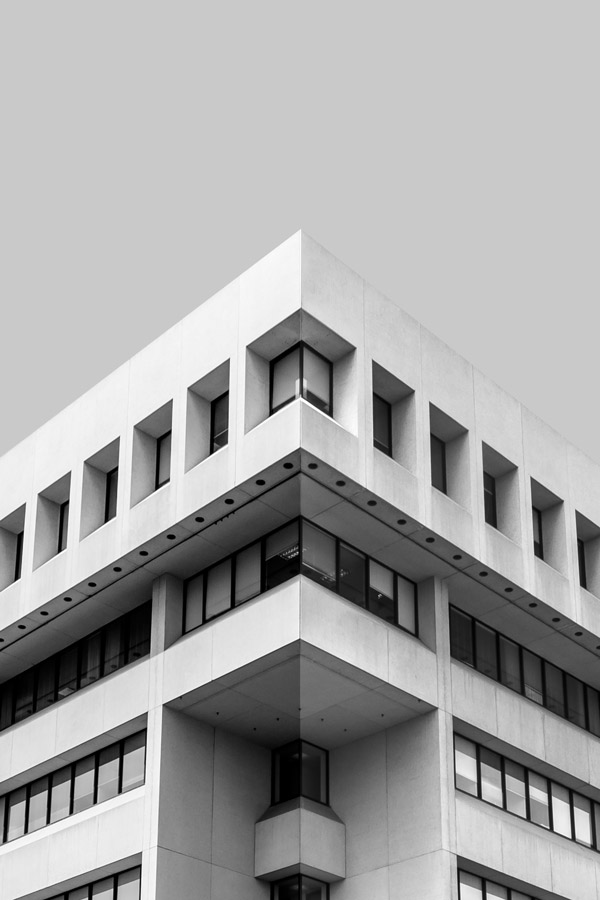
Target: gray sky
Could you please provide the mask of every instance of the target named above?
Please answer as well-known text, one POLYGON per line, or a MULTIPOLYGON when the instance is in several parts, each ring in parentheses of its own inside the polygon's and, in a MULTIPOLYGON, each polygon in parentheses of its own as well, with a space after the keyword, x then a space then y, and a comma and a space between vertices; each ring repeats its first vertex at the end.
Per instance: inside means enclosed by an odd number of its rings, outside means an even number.
POLYGON ((311 2, 75 2, 30 3, 8 0, 0 5, 0 455, 300 227, 313 236, 589 454, 600 462, 598 331, 600 198, 599 4, 553 2, 311 2))

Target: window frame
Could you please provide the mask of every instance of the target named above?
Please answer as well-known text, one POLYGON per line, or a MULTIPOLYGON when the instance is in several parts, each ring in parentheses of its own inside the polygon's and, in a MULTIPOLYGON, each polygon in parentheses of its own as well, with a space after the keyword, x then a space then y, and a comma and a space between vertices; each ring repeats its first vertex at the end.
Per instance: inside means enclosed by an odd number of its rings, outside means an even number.
POLYGON ((302 797, 325 806, 330 806, 329 775, 329 751, 325 748, 300 738, 298 738, 272 750, 271 755, 271 806, 275 806, 302 797), (276 761, 277 755, 293 747, 297 747, 301 756, 303 744, 314 748, 325 754, 325 771, 324 775, 325 783, 325 800, 317 800, 313 797, 309 796, 303 792, 303 768, 300 764, 299 771, 299 793, 292 797, 287 797, 284 799, 276 800, 276 789, 277 785, 276 768, 276 761))
POLYGON ((373 390, 373 446, 380 451, 391 458, 393 457, 393 444, 392 421, 392 404, 373 390), (387 446, 376 439, 375 432, 375 418, 376 402, 384 407, 386 429, 388 440, 387 446))
POLYGON ((104 514, 103 525, 115 518, 117 513, 118 489, 118 475, 119 469, 118 465, 106 472, 105 487, 105 495, 104 514), (114 512, 111 516, 112 494, 114 484, 114 512))
POLYGON ((327 364, 329 373, 329 389, 328 410, 319 410, 333 419, 333 363, 322 354, 304 341, 299 341, 271 360, 269 364, 269 417, 297 399, 303 399, 316 409, 320 409, 305 397, 304 384, 304 351, 308 350, 327 364), (299 358, 298 373, 300 388, 299 394, 284 401, 275 407, 273 406, 274 368, 281 360, 299 349, 299 358))
POLYGON ((155 476, 155 485, 154 490, 156 491, 170 482, 170 478, 172 457, 172 443, 169 444, 168 476, 161 481, 160 478, 160 471, 163 460, 163 448, 164 442, 168 439, 172 440, 172 429, 169 429, 161 435, 156 438, 156 453, 155 476))
POLYGON ((430 455, 431 477, 431 484, 436 489, 448 497, 447 466, 446 442, 430 431, 430 455), (437 462, 437 454, 439 454, 439 460, 441 467, 441 484, 438 484, 435 477, 437 466, 434 468, 434 458, 437 462), (437 450, 434 454, 434 446, 437 450))
POLYGON ((485 522, 493 528, 498 529, 497 507, 497 501, 496 478, 492 475, 484 470, 483 475, 484 505, 484 514, 485 522))
POLYGON ((586 564, 585 541, 581 538, 577 537, 577 551, 578 563, 579 583, 581 587, 587 590, 587 568, 586 564))
POLYGON ((68 499, 57 505, 59 506, 59 512, 57 538, 57 546, 56 555, 62 552, 67 548, 68 538, 69 512, 70 500, 68 499))
POLYGON ((19 580, 22 576, 23 549, 24 539, 24 529, 16 533, 15 552, 15 561, 13 583, 19 580))
POLYGON ((544 561, 543 521, 543 512, 539 508, 532 504, 533 547, 534 556, 544 561), (538 538, 536 541, 536 525, 537 527, 537 532, 538 538))
POLYGON ((228 445, 229 423, 229 389, 210 402, 210 445, 209 456, 228 445), (227 397, 227 427, 217 434, 215 432, 215 419, 218 411, 217 406, 227 397), (216 446, 215 442, 222 434, 226 434, 226 438, 224 443, 216 446))

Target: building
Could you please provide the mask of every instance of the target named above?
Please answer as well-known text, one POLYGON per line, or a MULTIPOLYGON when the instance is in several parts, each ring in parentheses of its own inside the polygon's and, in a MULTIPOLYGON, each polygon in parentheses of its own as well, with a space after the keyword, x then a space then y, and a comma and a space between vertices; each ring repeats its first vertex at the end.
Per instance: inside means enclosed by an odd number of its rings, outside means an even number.
POLYGON ((600 892, 600 474, 597 466, 306 235, 299 232, 0 460, 0 895, 3 900, 290 900, 492 900, 596 900, 600 892))

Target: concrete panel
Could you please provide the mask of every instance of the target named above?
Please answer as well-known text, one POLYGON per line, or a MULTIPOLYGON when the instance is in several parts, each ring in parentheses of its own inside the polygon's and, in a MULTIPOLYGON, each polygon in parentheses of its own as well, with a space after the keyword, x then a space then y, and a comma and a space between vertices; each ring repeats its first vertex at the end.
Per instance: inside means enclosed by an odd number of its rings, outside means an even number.
MULTIPOLYGON (((211 887, 210 900, 250 900, 267 900, 270 896, 270 888, 267 883, 259 881, 251 876, 244 875, 224 867, 213 865, 211 869, 211 887)), ((184 893, 177 896, 192 900, 205 900, 210 895, 201 893, 196 894, 184 893)), ((171 900, 175 895, 171 893, 164 894, 164 900, 171 900)), ((163 899, 157 895, 157 900, 163 899)))
POLYGON ((217 895, 211 893, 212 868, 210 863, 159 847, 157 852, 155 892, 144 900, 184 900, 208 900, 213 897, 217 900, 217 895))
POLYGON ((343 881, 336 884, 332 884, 330 888, 330 900, 365 900, 365 898, 372 898, 378 900, 392 900, 389 891, 389 871, 387 866, 375 870, 348 877, 343 881))
POLYGON ((523 585, 525 578, 525 564, 522 546, 514 542, 492 526, 484 525, 483 538, 481 542, 481 562, 496 571, 501 573, 507 579, 517 585, 523 585))
POLYGON ((417 321, 401 309, 394 301, 390 300, 369 284, 364 283, 365 334, 365 347, 367 356, 414 390, 419 390, 421 385, 421 326, 417 321))
POLYGON ((312 315, 318 320, 355 346, 363 343, 363 279, 307 235, 302 232, 301 239, 301 280, 302 308, 312 315))
POLYGON ((389 867, 389 894, 390 900, 438 900, 442 899, 449 900, 458 896, 456 855, 441 850, 406 860, 389 867))
POLYGON ((298 871, 327 882, 344 878, 346 870, 345 853, 345 826, 316 808, 318 804, 304 804, 290 810, 285 803, 281 812, 277 815, 277 807, 272 808, 272 817, 257 822, 255 830, 255 875, 273 880, 298 871))
POLYGON ((388 834, 389 788, 386 760, 387 744, 385 733, 380 733, 335 750, 330 753, 330 805, 346 826, 346 884, 356 875, 378 869, 389 864, 388 834))
POLYGON ((473 383, 473 366, 425 328, 421 327, 421 344, 423 365, 422 378, 423 397, 454 419, 470 432, 474 428, 473 383))
POLYGON ((296 400, 279 410, 246 433, 238 443, 236 454, 236 464, 237 482, 241 483, 275 462, 299 449, 301 442, 301 409, 304 401, 296 400))
POLYGON ((333 419, 321 412, 305 401, 300 401, 301 409, 301 441, 303 449, 312 454, 337 470, 345 474, 348 478, 361 482, 365 481, 364 461, 359 454, 359 442, 356 436, 352 434, 333 419))
POLYGON ((426 523, 436 532, 469 554, 479 556, 479 533, 475 534, 473 518, 469 512, 449 497, 430 486, 429 497, 431 508, 430 521, 426 523))
POLYGON ((239 335, 240 349, 245 347, 265 332, 299 309, 301 304, 301 276, 300 271, 301 233, 297 232, 240 276, 239 325, 239 335))
POLYGON ((215 795, 212 829, 212 863, 234 871, 254 878, 254 824, 269 805, 271 788, 271 755, 269 750, 218 730, 215 733, 214 789, 215 795))
POLYGON ((366 482, 367 488, 377 496, 381 497, 404 513, 418 520, 423 519, 423 513, 420 507, 420 495, 418 481, 416 477, 399 463, 382 453, 368 447, 368 464, 366 482))
POLYGON ((472 724, 484 731, 492 734, 496 733, 498 719, 496 701, 496 685, 492 680, 469 669, 465 666, 452 663, 451 668, 452 698, 452 712, 455 717, 472 724))

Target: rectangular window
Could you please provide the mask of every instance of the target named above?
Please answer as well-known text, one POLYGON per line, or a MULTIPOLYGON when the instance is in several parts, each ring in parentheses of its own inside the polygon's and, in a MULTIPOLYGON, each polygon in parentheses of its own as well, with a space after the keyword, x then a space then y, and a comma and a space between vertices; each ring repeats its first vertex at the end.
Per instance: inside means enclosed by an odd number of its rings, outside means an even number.
POLYGON ((95 761, 95 757, 93 755, 79 761, 75 765, 75 771, 73 791, 73 814, 91 807, 94 803, 95 761))
POLYGON ((379 617, 391 623, 395 623, 394 594, 394 573, 389 569, 371 560, 369 564, 369 582, 368 609, 379 617))
POLYGON ((362 607, 366 607, 366 557, 343 543, 339 544, 339 593, 343 597, 362 607))
POLYGON ((108 625, 104 632, 104 644, 103 675, 105 676, 117 670, 123 666, 125 661, 124 650, 124 645, 123 624, 121 620, 117 620, 108 625))
POLYGON ((99 753, 96 802, 99 803, 117 796, 119 791, 120 746, 116 744, 106 748, 99 753))
POLYGON ((476 663, 477 670, 491 678, 498 681, 498 663, 497 656, 496 633, 492 630, 479 622, 475 622, 475 631, 476 663))
POLYGON ((527 698, 543 706, 542 660, 538 657, 527 650, 523 649, 522 655, 523 659, 524 693, 527 698))
POLYGON ((327 751, 305 741, 295 741, 274 751, 272 758, 272 777, 273 803, 279 803, 301 796, 323 803, 328 803, 328 760, 327 751))
POLYGON ((50 821, 51 823, 67 817, 70 813, 71 779, 71 766, 67 766, 51 775, 51 790, 50 821))
POLYGON ((302 574, 330 589, 335 589, 336 579, 336 541, 332 536, 303 521, 302 528, 302 574))
POLYGON ((265 589, 268 590, 299 574, 300 567, 299 548, 299 527, 297 521, 278 531, 266 539, 265 578, 265 589))
POLYGON ((228 610, 231 606, 231 560, 230 558, 210 569, 207 574, 206 587, 205 614, 205 621, 213 618, 228 610))
POLYGON ((109 521, 116 516, 117 504, 118 478, 118 466, 106 473, 105 499, 104 520, 105 523, 109 521))
POLYGON ((396 575, 397 609, 397 624, 402 628, 413 634, 417 634, 416 588, 415 584, 400 575, 396 575))
POLYGON ((80 689, 98 680, 101 676, 101 661, 102 633, 99 631, 86 638, 81 642, 80 677, 80 689))
POLYGON ((521 674, 520 649, 517 644, 501 635, 499 636, 500 674, 500 679, 502 684, 517 692, 521 693, 521 674))
POLYGON ((499 807, 503 807, 502 774, 501 757, 496 753, 482 747, 480 753, 481 799, 499 807))
POLYGON ((16 678, 14 689, 14 701, 15 705, 14 714, 14 721, 17 722, 22 720, 32 714, 34 710, 34 699, 33 695, 34 681, 34 674, 33 670, 28 670, 16 678))
POLYGON ((158 489, 168 483, 170 479, 171 457, 171 444, 172 432, 168 431, 156 439, 156 462, 155 489, 158 489))
POLYGON ((23 545, 24 533, 22 530, 16 534, 15 553, 15 558, 14 581, 18 581, 21 577, 22 571, 23 545))
POLYGON ((511 812, 523 818, 527 817, 526 798, 526 782, 525 771, 523 767, 509 760, 505 760, 506 809, 511 812))
POLYGON ((572 676, 567 674, 565 678, 566 682, 567 704, 567 718, 573 723, 582 728, 586 728, 584 684, 572 676))
POLYGON ((578 538, 577 543, 579 576, 580 586, 587 590, 586 558, 585 557, 585 545, 583 540, 578 538))
POLYGON ((69 506, 69 499, 59 505, 58 539, 57 540, 57 553, 59 553, 66 549, 68 536, 69 506))
POLYGON ((22 787, 10 793, 8 800, 6 814, 6 840, 10 841, 21 836, 25 833, 26 803, 26 788, 22 787))
POLYGON ((204 620, 203 608, 204 600, 204 585, 205 573, 201 574, 193 578, 187 583, 186 590, 185 615, 185 631, 187 632, 201 625, 204 620))
POLYGON ((542 512, 534 506, 532 506, 533 533, 534 543, 534 555, 540 559, 544 559, 542 519, 542 512))
POLYGON ((455 776, 456 788, 474 796, 478 796, 477 753, 477 749, 475 744, 455 734, 455 776))
POLYGON ((78 645, 74 645, 61 653, 59 657, 58 688, 58 697, 63 698, 68 696, 73 692, 77 691, 78 645))
POLYGON ((226 392, 211 402, 211 418, 210 451, 211 454, 226 446, 228 442, 229 399, 229 392, 226 392))
POLYGON ((271 392, 270 413, 272 414, 295 399, 301 397, 328 415, 332 415, 332 364, 325 358, 304 344, 300 344, 287 351, 271 363, 271 392))
POLYGON ((51 657, 39 664, 37 671, 35 709, 39 711, 44 709, 56 702, 56 665, 57 661, 56 657, 51 657))
POLYGON ((432 486, 447 495, 446 456, 446 447, 444 441, 433 434, 430 434, 431 464, 431 478, 432 486))
POLYGON ((126 739, 124 745, 122 771, 122 792, 134 789, 144 783, 145 769, 146 732, 141 732, 126 739))
POLYGON ((29 833, 47 825, 48 803, 48 790, 49 780, 47 776, 33 783, 30 788, 27 830, 29 833))
POLYGON ((592 846, 592 832, 591 809, 591 801, 573 792, 574 828, 575 826, 575 840, 584 845, 590 847, 592 846))
POLYGON ((547 779, 533 772, 529 772, 529 787, 530 821, 549 829, 549 809, 548 786, 547 779))
POLYGON ((391 404, 375 393, 373 395, 373 441, 375 448, 392 457, 392 413, 391 404))
POLYGON ((454 658, 471 666, 474 666, 473 630, 471 617, 464 614, 452 606, 450 609, 450 621, 451 653, 454 658))
POLYGON ((496 481, 494 477, 485 471, 483 475, 484 495, 484 504, 485 522, 497 529, 496 483, 496 481))
POLYGON ((590 732, 597 736, 600 736, 600 696, 597 690, 586 685, 587 705, 589 721, 589 728, 590 732))
POLYGON ((459 871, 460 900, 483 900, 483 883, 480 877, 465 872, 459 871))
POLYGON ((92 886, 92 892, 91 894, 92 900, 114 900, 114 880, 112 876, 111 877, 95 882, 92 886))
POLYGON ((239 605, 258 595, 261 590, 261 543, 257 542, 236 555, 235 562, 235 606, 239 605))
POLYGON ((572 838, 571 821, 571 813, 569 791, 564 787, 551 781, 552 815, 553 831, 569 838, 572 838))
POLYGON ((143 605, 130 612, 129 621, 126 660, 129 663, 146 655, 150 652, 151 628, 151 618, 148 605, 143 605))
POLYGON ((119 874, 117 880, 117 893, 116 900, 139 900, 140 892, 140 870, 137 868, 124 873, 119 874))
POLYGON ((544 668, 545 672, 546 694, 546 707, 557 714, 563 717, 565 716, 565 700, 564 693, 563 672, 559 669, 546 661, 544 668))

